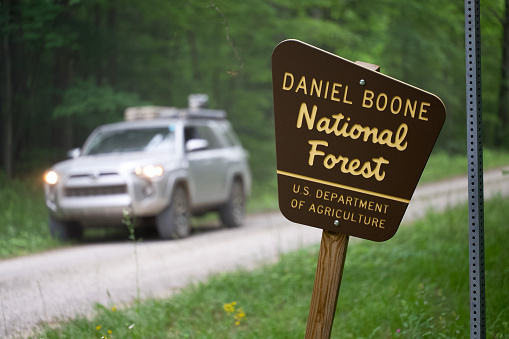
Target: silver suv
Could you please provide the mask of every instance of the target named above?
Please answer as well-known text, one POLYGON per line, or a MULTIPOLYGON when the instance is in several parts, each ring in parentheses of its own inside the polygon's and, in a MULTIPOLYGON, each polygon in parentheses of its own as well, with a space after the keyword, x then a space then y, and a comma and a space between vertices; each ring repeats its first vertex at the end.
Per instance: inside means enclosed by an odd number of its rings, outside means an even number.
POLYGON ((120 223, 126 210, 141 224, 155 224, 160 237, 165 239, 186 237, 191 232, 190 216, 217 210, 224 225, 228 227, 235 227, 241 224, 244 216, 246 200, 251 190, 251 178, 247 160, 247 154, 233 131, 224 111, 195 108, 182 109, 159 107, 139 107, 126 109, 126 121, 97 127, 87 139, 82 149, 76 149, 69 152, 71 159, 56 164, 45 174, 45 198, 49 213, 49 228, 52 236, 64 240, 81 238, 84 227, 100 227, 120 223))

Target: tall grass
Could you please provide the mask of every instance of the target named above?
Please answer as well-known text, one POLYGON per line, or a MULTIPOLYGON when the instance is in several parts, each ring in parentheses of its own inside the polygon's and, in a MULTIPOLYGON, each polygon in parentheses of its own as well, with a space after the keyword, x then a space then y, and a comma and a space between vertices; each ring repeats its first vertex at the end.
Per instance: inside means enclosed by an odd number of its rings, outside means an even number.
MULTIPOLYGON (((442 151, 437 151, 432 154, 427 163, 419 182, 421 183, 427 183, 465 174, 467 171, 467 161, 465 155, 452 155, 442 151)), ((485 149, 483 155, 484 167, 487 169, 497 168, 505 165, 509 165, 509 152, 498 150, 493 150, 485 149)))
MULTIPOLYGON (((400 228, 394 238, 384 243, 362 241, 349 246, 332 334, 332 338, 464 338, 469 337, 468 209, 464 206, 442 214, 430 214, 423 220, 400 228)), ((39 334, 38 338, 182 338, 304 338, 319 247, 313 246, 282 256, 280 262, 251 271, 241 271, 215 276, 207 282, 191 286, 169 299, 138 302, 128 307, 119 308, 112 305, 97 305, 97 317, 91 319, 79 318, 39 334)), ((489 338, 509 338, 509 246, 509 234, 506 227, 509 216, 509 199, 498 198, 486 203, 485 210, 487 329, 489 338)))
POLYGON ((44 202, 41 183, 35 180, 27 179, 23 181, 19 180, 7 180, 1 171, 0 174, 0 258, 23 255, 47 250, 61 245, 52 239, 49 232, 47 223, 48 216, 44 202))

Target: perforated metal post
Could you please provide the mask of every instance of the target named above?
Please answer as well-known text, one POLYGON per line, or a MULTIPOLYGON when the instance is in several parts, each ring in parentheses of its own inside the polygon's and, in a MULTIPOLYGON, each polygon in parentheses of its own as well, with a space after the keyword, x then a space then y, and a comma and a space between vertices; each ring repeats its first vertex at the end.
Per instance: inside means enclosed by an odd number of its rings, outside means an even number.
POLYGON ((484 239, 484 212, 482 138, 482 111, 481 78, 480 0, 465 0, 465 41, 466 63, 467 134, 468 171, 469 219, 469 243, 470 307, 470 338, 486 338, 485 295, 484 239))

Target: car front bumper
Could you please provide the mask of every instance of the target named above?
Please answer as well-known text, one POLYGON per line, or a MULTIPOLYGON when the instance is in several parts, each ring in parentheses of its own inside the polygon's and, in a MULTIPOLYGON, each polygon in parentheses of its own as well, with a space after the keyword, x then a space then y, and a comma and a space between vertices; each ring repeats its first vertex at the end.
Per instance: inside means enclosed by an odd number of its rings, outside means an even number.
POLYGON ((81 178, 69 178, 58 185, 52 186, 46 185, 45 189, 46 203, 50 213, 60 220, 80 222, 84 225, 99 225, 120 223, 124 216, 124 211, 128 211, 133 217, 149 217, 157 215, 168 205, 169 201, 165 178, 152 181, 129 175, 119 176, 99 179, 81 178))

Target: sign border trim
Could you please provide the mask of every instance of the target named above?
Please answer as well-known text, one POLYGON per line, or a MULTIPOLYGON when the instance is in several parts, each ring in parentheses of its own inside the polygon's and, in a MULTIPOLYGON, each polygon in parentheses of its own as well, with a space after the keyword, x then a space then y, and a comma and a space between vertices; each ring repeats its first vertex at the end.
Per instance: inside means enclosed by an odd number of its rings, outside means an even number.
POLYGON ((334 187, 345 189, 351 191, 357 192, 392 200, 409 204, 410 200, 388 195, 380 193, 362 189, 340 184, 335 183, 319 179, 309 177, 293 173, 280 170, 277 170, 277 174, 300 179, 308 181, 322 184, 334 187))

